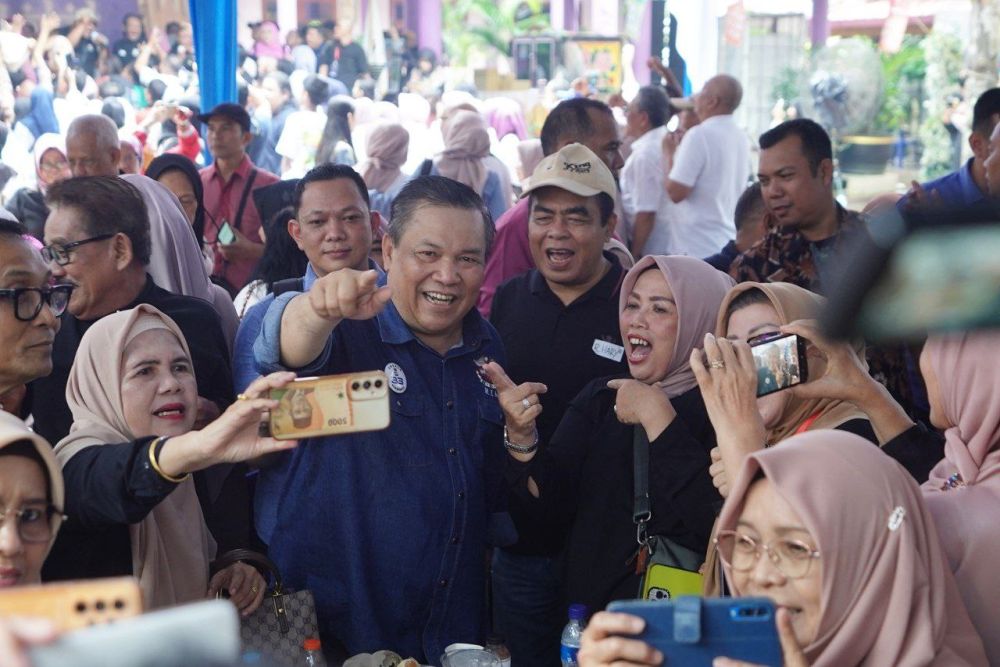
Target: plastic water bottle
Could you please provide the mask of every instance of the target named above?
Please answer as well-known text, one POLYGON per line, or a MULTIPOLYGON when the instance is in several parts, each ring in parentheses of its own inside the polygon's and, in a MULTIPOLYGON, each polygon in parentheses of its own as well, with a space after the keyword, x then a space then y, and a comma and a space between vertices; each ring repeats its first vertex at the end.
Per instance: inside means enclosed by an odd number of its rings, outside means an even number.
POLYGON ((561 659, 562 667, 577 667, 577 655, 580 645, 581 637, 587 610, 586 606, 581 604, 572 604, 569 608, 569 620, 562 633, 561 640, 561 659))
POLYGON ((325 663, 321 651, 321 643, 319 639, 313 638, 309 638, 304 641, 303 646, 305 654, 305 661, 303 664, 309 667, 322 667, 325 663))

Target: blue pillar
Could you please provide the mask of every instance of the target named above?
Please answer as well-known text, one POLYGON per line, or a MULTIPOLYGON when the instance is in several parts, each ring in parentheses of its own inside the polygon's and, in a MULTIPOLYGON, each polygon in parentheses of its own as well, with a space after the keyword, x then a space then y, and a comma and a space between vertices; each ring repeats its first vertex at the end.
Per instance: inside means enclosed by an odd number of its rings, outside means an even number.
POLYGON ((221 102, 237 102, 237 90, 235 76, 237 64, 237 0, 188 0, 193 31, 198 71, 202 112, 207 111, 221 102))

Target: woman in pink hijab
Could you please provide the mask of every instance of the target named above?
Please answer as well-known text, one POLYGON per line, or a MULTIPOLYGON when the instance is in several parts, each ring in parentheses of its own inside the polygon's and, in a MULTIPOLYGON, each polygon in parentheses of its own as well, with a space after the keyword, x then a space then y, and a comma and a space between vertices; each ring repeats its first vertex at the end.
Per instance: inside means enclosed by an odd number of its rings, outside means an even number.
POLYGON ((272 21, 263 21, 258 27, 257 31, 258 35, 258 39, 253 46, 253 55, 256 57, 272 57, 279 60, 283 59, 286 54, 286 49, 281 37, 277 24, 272 21))
POLYGON ((470 187, 482 196, 494 220, 498 219, 509 207, 509 201, 503 191, 502 184, 498 175, 487 168, 486 160, 490 154, 490 140, 484 121, 477 112, 462 110, 450 116, 444 128, 444 140, 445 148, 433 161, 431 174, 444 176, 460 182, 470 187))
POLYGON ((996 573, 1000 559, 1000 531, 996 525, 1000 513, 1000 359, 1000 335, 995 332, 976 332, 930 338, 920 358, 921 370, 927 384, 931 423, 945 434, 945 457, 932 471, 929 479, 921 488, 935 522, 947 556, 972 620, 984 641, 990 664, 1000 664, 1000 576, 996 573))
MULTIPOLYGON (((778 608, 778 624, 786 666, 849 667, 986 666, 984 649, 963 605, 931 517, 915 482, 901 466, 857 435, 833 430, 820 430, 791 437, 780 446, 752 453, 745 461, 719 519, 718 548, 726 576, 736 596, 772 597, 778 608)), ((660 664, 663 657, 640 640, 608 640, 610 635, 636 634, 642 630, 642 620, 622 614, 600 614, 587 629, 579 656, 581 666, 605 665, 621 659, 634 664, 660 664)), ((733 667, 747 664, 717 657, 714 667, 733 667)))
POLYGON ((618 352, 628 361, 628 377, 595 379, 571 403, 550 441, 539 443, 534 421, 541 411, 538 394, 545 392, 545 386, 530 382, 515 386, 496 363, 487 367, 504 412, 510 455, 506 472, 513 516, 543 517, 554 534, 568 534, 564 580, 567 598, 595 610, 616 599, 637 597, 640 581, 633 558, 637 553, 636 526, 633 520, 633 454, 636 438, 648 450, 651 513, 647 534, 665 537, 701 555, 705 551, 721 498, 711 483, 709 452, 716 441, 689 362, 690 353, 714 327, 717 311, 733 280, 699 259, 682 256, 645 256, 624 277, 620 291, 619 322, 623 346, 618 352), (539 446, 531 449, 532 438, 539 446))

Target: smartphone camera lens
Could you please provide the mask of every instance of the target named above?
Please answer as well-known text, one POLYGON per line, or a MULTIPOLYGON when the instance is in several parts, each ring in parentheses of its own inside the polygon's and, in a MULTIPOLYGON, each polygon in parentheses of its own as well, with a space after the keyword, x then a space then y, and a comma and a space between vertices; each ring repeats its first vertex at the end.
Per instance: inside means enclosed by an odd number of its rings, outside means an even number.
POLYGON ((363 385, 364 389, 366 389, 366 390, 371 388, 371 381, 365 381, 363 385))
POLYGON ((360 388, 360 384, 357 382, 353 382, 352 385, 352 389, 356 391, 357 390, 360 388))
POLYGON ((374 383, 375 388, 381 388, 383 384, 381 380, 376 380, 374 383))

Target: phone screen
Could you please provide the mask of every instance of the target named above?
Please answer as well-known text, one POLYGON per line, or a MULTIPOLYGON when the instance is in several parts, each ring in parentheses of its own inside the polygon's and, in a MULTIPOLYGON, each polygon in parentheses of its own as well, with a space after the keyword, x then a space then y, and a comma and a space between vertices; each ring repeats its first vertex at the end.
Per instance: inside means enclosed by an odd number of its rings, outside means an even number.
POLYGON ((220 244, 229 245, 235 241, 235 233, 229 223, 224 221, 218 231, 217 238, 220 244))
POLYGON ((802 342, 796 334, 766 334, 751 342, 751 350, 757 371, 757 396, 764 396, 803 383, 806 378, 806 365, 802 342))

